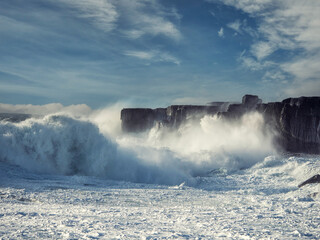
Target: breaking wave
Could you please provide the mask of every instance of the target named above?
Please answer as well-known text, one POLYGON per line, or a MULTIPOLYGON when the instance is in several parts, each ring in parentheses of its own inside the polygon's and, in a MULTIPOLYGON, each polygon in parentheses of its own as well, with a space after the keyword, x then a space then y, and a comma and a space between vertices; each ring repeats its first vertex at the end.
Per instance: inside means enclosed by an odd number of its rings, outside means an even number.
POLYGON ((236 122, 225 122, 218 118, 206 116, 199 123, 189 122, 182 126, 176 131, 164 128, 155 127, 148 132, 137 134, 126 134, 121 132, 119 116, 120 107, 112 107, 96 111, 91 110, 84 116, 80 118, 69 113, 51 114, 36 118, 31 118, 19 123, 0 121, 0 160, 12 164, 18 165, 31 171, 42 173, 70 175, 91 175, 116 180, 148 183, 177 184, 184 182, 192 184, 196 176, 205 176, 212 172, 221 170, 228 172, 251 167, 273 153, 272 140, 272 134, 263 128, 263 117, 256 113, 246 115, 240 120, 236 122))

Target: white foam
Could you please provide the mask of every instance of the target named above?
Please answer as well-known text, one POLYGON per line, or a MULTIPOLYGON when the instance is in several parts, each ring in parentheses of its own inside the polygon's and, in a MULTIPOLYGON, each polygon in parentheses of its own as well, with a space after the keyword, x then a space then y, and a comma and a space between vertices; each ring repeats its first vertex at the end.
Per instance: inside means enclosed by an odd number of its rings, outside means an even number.
POLYGON ((136 153, 129 149, 124 148, 115 143, 109 138, 101 134, 96 126, 90 122, 74 119, 70 117, 59 115, 49 115, 41 119, 29 119, 20 123, 0 123, 0 159, 7 162, 21 166, 29 170, 48 173, 68 175, 78 174, 83 175, 93 175, 118 180, 122 180, 138 182, 171 183, 180 182, 188 176, 178 169, 173 168, 167 169, 166 164, 159 164, 155 161, 148 161, 138 157, 136 153))
POLYGON ((257 113, 245 114, 238 122, 228 121, 215 117, 205 116, 200 123, 192 122, 188 122, 180 127, 176 132, 171 129, 154 127, 149 133, 131 136, 123 136, 118 139, 118 143, 127 147, 132 148, 137 152, 146 152, 145 148, 161 151, 170 151, 176 158, 180 159, 180 166, 187 169, 191 175, 203 175, 207 172, 214 169, 225 168, 231 171, 249 167, 262 160, 267 156, 275 153, 272 144, 273 134, 265 129, 262 115, 257 113))
MULTIPOLYGON (((74 108, 64 107, 63 113, 47 115, 42 118, 32 118, 19 123, 0 123, 0 143, 2 147, 0 151, 0 160, 16 164, 32 171, 68 175, 92 175, 111 179, 137 182, 179 184, 185 181, 190 184, 194 181, 193 177, 207 175, 211 170, 224 168, 228 171, 233 171, 251 166, 273 153, 272 143, 272 134, 263 129, 263 117, 256 113, 248 114, 236 122, 227 122, 215 117, 205 116, 200 123, 188 122, 175 131, 165 128, 153 128, 149 132, 140 134, 125 134, 121 132, 120 111, 122 106, 118 104, 108 108, 87 112, 79 118, 73 113, 74 108)), ((32 109, 29 105, 25 109, 32 109)))

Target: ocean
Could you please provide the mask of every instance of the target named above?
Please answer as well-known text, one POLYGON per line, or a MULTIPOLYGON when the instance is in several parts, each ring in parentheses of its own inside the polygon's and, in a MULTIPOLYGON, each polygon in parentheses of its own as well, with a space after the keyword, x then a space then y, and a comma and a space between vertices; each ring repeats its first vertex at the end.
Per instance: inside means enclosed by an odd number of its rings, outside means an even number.
MULTIPOLYGON (((319 184, 312 184, 297 188, 301 182, 319 173, 320 165, 320 155, 289 154, 275 151, 273 143, 274 131, 263 128, 263 117, 257 113, 247 114, 237 122, 226 122, 216 117, 206 116, 199 122, 190 121, 175 130, 157 126, 146 132, 140 133, 122 133, 121 128, 119 105, 99 110, 90 110, 77 107, 48 111, 40 110, 32 117, 18 122, 0 120, 0 239, 211 239, 320 239, 320 189, 319 184)), ((36 112, 34 108, 28 110, 26 105, 24 113, 36 112)))

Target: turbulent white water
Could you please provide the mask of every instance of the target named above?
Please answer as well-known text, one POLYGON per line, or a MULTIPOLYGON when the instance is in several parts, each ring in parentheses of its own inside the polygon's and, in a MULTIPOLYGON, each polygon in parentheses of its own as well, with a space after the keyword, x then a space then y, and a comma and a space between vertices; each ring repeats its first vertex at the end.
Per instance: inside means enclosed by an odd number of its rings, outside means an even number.
MULTIPOLYGON (((88 239, 101 238, 208 238, 229 239, 254 238, 274 239, 320 238, 319 197, 316 193, 320 190, 317 184, 310 185, 298 190, 297 185, 320 171, 320 156, 281 156, 277 155, 272 144, 273 133, 263 128, 263 117, 257 113, 245 115, 239 122, 226 122, 214 117, 204 117, 200 123, 189 122, 176 131, 156 127, 147 132, 139 134, 126 134, 121 132, 119 115, 120 109, 116 106, 100 110, 92 110, 85 106, 73 106, 65 108, 59 104, 47 106, 19 106, 11 109, 28 113, 37 110, 37 116, 18 123, 0 122, 0 238, 84 238, 88 239)), ((7 110, 11 107, 0 105, 7 110)))
POLYGON ((209 171, 222 168, 231 171, 249 167, 272 153, 271 134, 262 130, 263 120, 259 114, 252 114, 244 116, 240 122, 234 123, 226 123, 219 119, 212 117, 204 117, 199 124, 190 122, 183 126, 175 132, 164 128, 158 129, 154 128, 150 132, 137 135, 126 135, 119 130, 120 120, 114 121, 114 112, 107 110, 90 114, 83 119, 75 118, 71 115, 53 114, 38 118, 32 118, 19 123, 1 122, 0 127, 0 144, 3 146, 0 151, 0 157, 3 161, 15 164, 32 171, 38 172, 69 175, 76 174, 98 176, 110 179, 136 182, 176 184, 182 181, 193 181, 194 176, 205 176, 209 171))

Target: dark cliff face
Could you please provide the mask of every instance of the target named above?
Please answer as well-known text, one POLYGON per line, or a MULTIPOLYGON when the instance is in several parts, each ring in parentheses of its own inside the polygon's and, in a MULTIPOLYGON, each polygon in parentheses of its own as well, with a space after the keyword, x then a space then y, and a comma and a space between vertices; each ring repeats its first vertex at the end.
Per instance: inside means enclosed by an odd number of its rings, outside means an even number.
POLYGON ((270 103, 261 109, 268 124, 273 124, 278 133, 277 143, 285 150, 291 152, 314 153, 320 153, 320 97, 301 97, 299 98, 292 98, 286 99, 280 103, 270 103))
POLYGON ((261 105, 262 101, 258 96, 254 95, 244 95, 242 99, 242 103, 240 104, 230 104, 226 110, 227 111, 221 111, 217 114, 221 117, 227 120, 238 120, 244 114, 248 112, 257 110, 257 108, 261 105))
POLYGON ((153 126, 155 119, 156 114, 154 110, 153 109, 133 108, 131 109, 123 109, 121 112, 122 128, 124 131, 131 132, 139 132, 144 131, 151 128, 153 126))
POLYGON ((145 131, 151 128, 157 123, 176 129, 183 123, 191 119, 196 121, 201 119, 205 115, 217 115, 227 121, 237 121, 244 114, 251 111, 257 111, 263 114, 267 128, 271 128, 276 132, 275 147, 284 151, 299 153, 320 153, 320 97, 311 97, 289 98, 279 102, 268 103, 264 104, 261 99, 254 95, 245 95, 242 99, 242 104, 233 104, 221 102, 215 103, 211 105, 200 106, 188 105, 173 105, 166 108, 154 109, 123 109, 121 113, 122 126, 124 131, 133 132, 145 131))
POLYGON ((156 124, 159 123, 166 126, 174 128, 178 128, 182 123, 188 120, 200 120, 203 116, 208 115, 214 115, 220 110, 220 106, 207 106, 185 105, 172 105, 166 108, 149 109, 147 108, 126 108, 121 110, 122 129, 127 132, 136 132, 145 131, 151 128, 156 124))
POLYGON ((175 128, 179 127, 182 123, 188 120, 199 120, 206 115, 212 115, 216 114, 219 110, 219 107, 215 106, 206 106, 186 105, 173 105, 168 107, 166 113, 167 113, 167 117, 168 125, 175 128))

